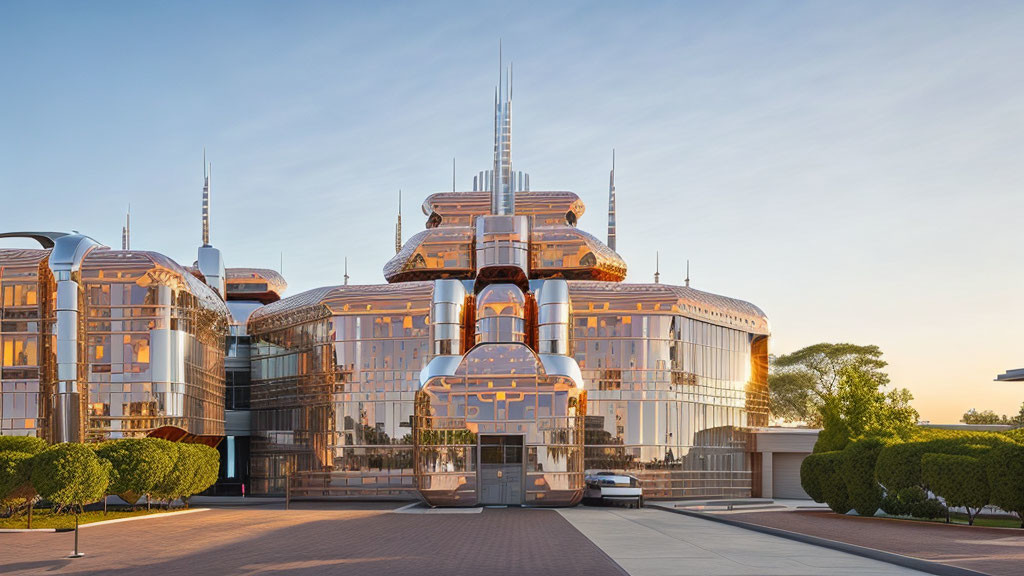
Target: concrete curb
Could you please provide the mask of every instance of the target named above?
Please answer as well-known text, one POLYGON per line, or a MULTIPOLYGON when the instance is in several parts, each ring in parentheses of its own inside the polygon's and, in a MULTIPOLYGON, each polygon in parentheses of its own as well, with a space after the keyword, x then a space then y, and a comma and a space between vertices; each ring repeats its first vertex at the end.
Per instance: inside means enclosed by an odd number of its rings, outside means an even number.
MULTIPOLYGON (((156 513, 133 517, 121 518, 83 524, 78 527, 81 529, 96 526, 110 524, 133 521, 161 518, 197 512, 209 511, 209 508, 196 508, 171 512, 156 513)), ((60 529, 50 528, 43 528, 39 529, 0 529, 0 533, 33 533, 56 532, 73 532, 73 528, 64 528, 60 529)))
POLYGON ((852 554, 940 576, 988 576, 984 573, 940 563, 823 538, 744 522, 717 515, 672 508, 647 502, 646 507, 721 523, 732 526, 852 554))

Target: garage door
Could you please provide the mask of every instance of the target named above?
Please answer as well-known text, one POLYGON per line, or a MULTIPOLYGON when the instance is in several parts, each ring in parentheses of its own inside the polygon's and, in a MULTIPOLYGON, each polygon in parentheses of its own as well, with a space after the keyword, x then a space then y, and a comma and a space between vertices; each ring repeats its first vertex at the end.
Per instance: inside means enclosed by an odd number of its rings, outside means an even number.
POLYGON ((807 455, 803 453, 774 453, 772 457, 773 479, 773 497, 780 499, 810 499, 802 488, 800 482, 800 467, 803 460, 807 455))

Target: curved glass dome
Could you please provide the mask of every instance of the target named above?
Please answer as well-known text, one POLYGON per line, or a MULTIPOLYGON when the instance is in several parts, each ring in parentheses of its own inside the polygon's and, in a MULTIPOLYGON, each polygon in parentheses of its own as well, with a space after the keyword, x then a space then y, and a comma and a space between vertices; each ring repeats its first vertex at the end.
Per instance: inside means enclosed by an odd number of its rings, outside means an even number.
POLYGON ((514 284, 492 284, 483 289, 477 297, 476 306, 476 343, 521 342, 525 341, 525 316, 526 298, 521 289, 514 284))

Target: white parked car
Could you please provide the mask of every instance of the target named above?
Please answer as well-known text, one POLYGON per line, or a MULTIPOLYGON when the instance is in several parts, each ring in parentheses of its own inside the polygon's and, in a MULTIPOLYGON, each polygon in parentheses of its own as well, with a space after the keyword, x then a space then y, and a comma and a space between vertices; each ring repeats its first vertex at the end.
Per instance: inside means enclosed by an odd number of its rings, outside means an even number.
POLYGON ((583 499, 584 504, 598 504, 612 502, 623 502, 630 506, 638 508, 643 507, 643 495, 639 480, 634 476, 607 471, 590 472, 585 476, 586 486, 583 499))

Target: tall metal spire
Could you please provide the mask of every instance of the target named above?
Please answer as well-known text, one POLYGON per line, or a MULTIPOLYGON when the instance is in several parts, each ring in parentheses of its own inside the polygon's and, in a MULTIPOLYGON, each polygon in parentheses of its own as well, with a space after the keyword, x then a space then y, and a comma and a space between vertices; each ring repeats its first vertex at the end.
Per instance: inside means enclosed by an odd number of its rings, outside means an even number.
POLYGON ((656 251, 656 270, 654 276, 654 283, 656 284, 660 283, 660 253, 656 251))
POLYGON ((122 229, 122 250, 130 250, 130 203, 128 209, 126 213, 126 218, 125 225, 122 229))
POLYGON ((501 45, 499 41, 499 81, 495 93, 495 116, 494 125, 495 133, 494 154, 491 193, 491 213, 498 215, 509 215, 514 214, 514 189, 511 153, 511 107, 512 85, 512 70, 510 65, 506 78, 503 68, 501 45))
POLYGON ((395 250, 396 254, 399 253, 402 247, 402 218, 401 209, 402 205, 401 198, 401 188, 398 193, 398 207, 397 220, 395 234, 395 250))
POLYGON ((690 286, 690 280, 689 265, 689 261, 687 258, 686 265, 686 269, 685 286, 688 287, 690 286))
POLYGON ((613 148, 612 153, 612 167, 610 173, 609 193, 608 204, 608 223, 607 244, 613 251, 616 250, 616 210, 615 187, 615 151, 613 148))
POLYGON ((202 210, 202 236, 203 246, 210 246, 210 201, 211 187, 212 163, 207 164, 206 157, 206 151, 204 146, 203 156, 204 168, 204 180, 202 210))
POLYGON ((344 275, 343 277, 344 281, 344 285, 348 285, 350 277, 349 278, 347 262, 347 257, 345 257, 344 262, 344 275))

